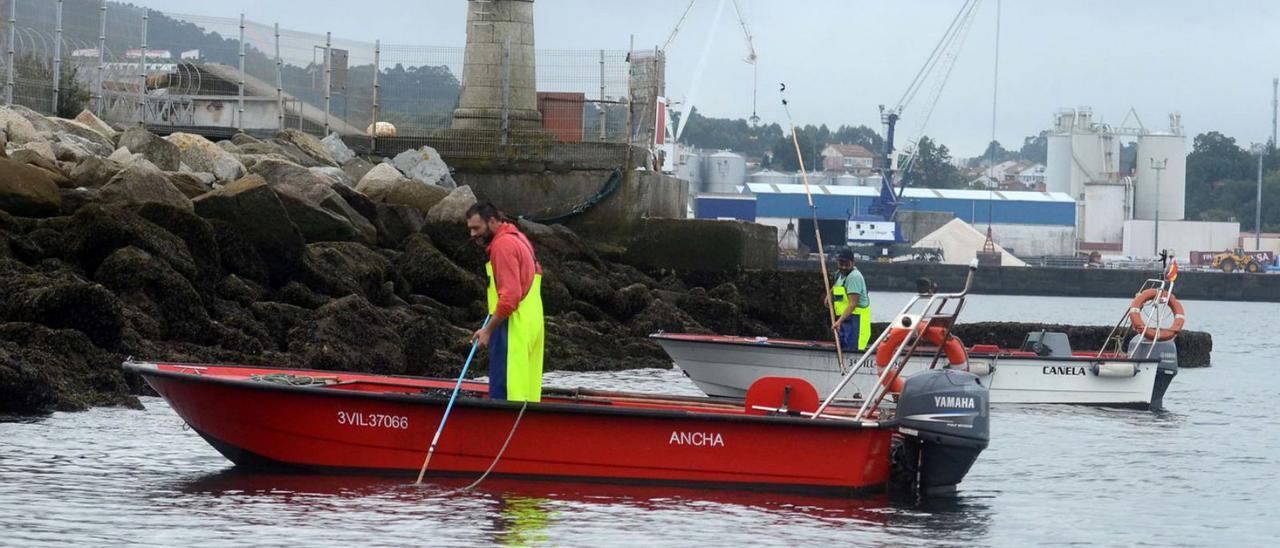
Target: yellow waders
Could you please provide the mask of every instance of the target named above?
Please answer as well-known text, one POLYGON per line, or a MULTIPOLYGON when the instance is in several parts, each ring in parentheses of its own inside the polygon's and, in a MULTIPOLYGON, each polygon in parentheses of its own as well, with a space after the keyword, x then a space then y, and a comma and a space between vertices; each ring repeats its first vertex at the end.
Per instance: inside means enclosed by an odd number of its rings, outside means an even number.
MULTIPOLYGON (((540 296, 541 274, 535 274, 530 289, 509 318, 494 330, 489 346, 490 368, 490 398, 517 401, 539 402, 541 395, 545 330, 542 301, 540 296)), ((488 312, 492 315, 496 310, 498 295, 491 262, 487 262, 485 268, 489 281, 487 295, 488 312)))
MULTIPOLYGON (((869 343, 871 328, 871 312, 869 306, 856 306, 850 315, 857 321, 857 351, 865 351, 869 343)), ((846 288, 842 285, 837 285, 832 288, 832 300, 835 314, 837 318, 842 316, 849 305, 846 288)), ((842 341, 842 348, 849 349, 845 345, 848 341, 842 341)))

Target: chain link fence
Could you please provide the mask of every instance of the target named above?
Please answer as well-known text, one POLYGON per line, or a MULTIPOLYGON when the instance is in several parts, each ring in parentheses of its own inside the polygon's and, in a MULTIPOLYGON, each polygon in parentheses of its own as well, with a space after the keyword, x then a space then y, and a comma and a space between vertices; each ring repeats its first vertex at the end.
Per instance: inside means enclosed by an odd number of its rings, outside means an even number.
MULTIPOLYGON (((356 141, 370 137, 375 123, 389 124, 378 137, 415 140, 485 155, 510 144, 581 144, 585 150, 600 144, 619 145, 635 140, 638 125, 654 115, 652 108, 635 108, 632 98, 638 85, 625 50, 538 50, 534 53, 539 127, 507 127, 507 89, 501 90, 503 121, 494 128, 455 130, 454 117, 463 88, 464 47, 385 44, 299 31, 246 19, 163 12, 96 0, 0 0, 4 24, 0 29, 0 44, 13 44, 12 53, 3 57, 6 101, 44 113, 70 117, 87 107, 111 123, 222 129, 269 133, 291 127, 320 136, 334 131, 356 141)), ((512 74, 496 74, 505 87, 512 74)))

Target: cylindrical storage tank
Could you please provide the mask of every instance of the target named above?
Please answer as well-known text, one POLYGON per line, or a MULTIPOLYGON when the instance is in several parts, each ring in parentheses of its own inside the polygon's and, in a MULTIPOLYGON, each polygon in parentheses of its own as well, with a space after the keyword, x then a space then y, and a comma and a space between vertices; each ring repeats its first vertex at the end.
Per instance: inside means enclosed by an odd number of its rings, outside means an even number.
POLYGON ((862 178, 860 182, 860 186, 869 186, 877 188, 881 187, 884 178, 880 175, 873 175, 862 178))
POLYGON ((704 192, 712 192, 735 193, 739 185, 746 184, 746 163, 744 157, 735 153, 727 151, 720 151, 707 156, 704 163, 704 169, 703 188, 704 192))
POLYGON ((798 172, 792 175, 792 184, 804 184, 806 181, 806 174, 808 184, 813 185, 826 185, 831 184, 832 177, 826 172, 812 171, 813 172, 803 173, 798 172))
POLYGON ((688 181, 690 190, 695 192, 701 189, 702 183, 702 169, 703 157, 696 149, 682 149, 678 154, 678 160, 675 169, 675 177, 688 181))
POLYGON ((842 173, 834 178, 834 184, 838 186, 856 186, 860 184, 860 178, 854 175, 847 173, 842 173))
POLYGON ((1077 132, 1072 135, 1071 154, 1071 168, 1073 172, 1070 180, 1071 185, 1068 191, 1071 197, 1077 201, 1081 200, 1084 192, 1084 183, 1089 182, 1107 180, 1106 166, 1108 145, 1115 140, 1107 138, 1102 134, 1090 131, 1085 133, 1077 132))
POLYGON ((769 184, 790 184, 792 181, 792 176, 789 174, 771 170, 763 170, 751 174, 748 181, 752 183, 769 184))
POLYGON ((1154 220, 1157 214, 1156 198, 1157 192, 1157 170, 1152 168, 1152 160, 1158 166, 1168 160, 1159 174, 1159 204, 1158 208, 1159 220, 1182 220, 1185 216, 1185 188, 1186 168, 1185 135, 1161 132, 1139 136, 1137 147, 1137 180, 1135 186, 1135 219, 1154 220))
POLYGON ((1123 229, 1125 218, 1125 185, 1121 183, 1086 183, 1084 187, 1085 200, 1084 204, 1083 241, 1090 243, 1122 243, 1123 229))
POLYGON ((1052 134, 1048 136, 1047 149, 1046 183, 1047 191, 1070 194, 1071 190, 1072 162, 1072 137, 1070 133, 1063 134, 1052 134))

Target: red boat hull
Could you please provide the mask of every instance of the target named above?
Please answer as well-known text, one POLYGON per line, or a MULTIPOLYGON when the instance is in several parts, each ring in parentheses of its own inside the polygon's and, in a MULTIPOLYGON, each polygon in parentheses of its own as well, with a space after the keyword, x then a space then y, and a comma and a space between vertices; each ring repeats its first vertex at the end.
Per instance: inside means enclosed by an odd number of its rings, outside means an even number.
MULTIPOLYGON (((702 398, 670 398, 620 394, 615 398, 547 396, 542 403, 530 404, 493 474, 514 477, 745 487, 813 491, 881 490, 889 478, 892 425, 745 414, 740 406, 702 398)), ((418 379, 328 372, 237 367, 131 364, 187 423, 229 459, 241 466, 284 466, 327 471, 417 474, 444 410, 452 380, 418 379), (336 376, 338 385, 294 386, 250 379, 250 375, 281 374, 336 376)), ((473 397, 459 397, 428 469, 428 474, 478 476, 492 464, 520 411, 520 404, 473 397)), ((485 391, 482 383, 465 383, 465 390, 485 391)))

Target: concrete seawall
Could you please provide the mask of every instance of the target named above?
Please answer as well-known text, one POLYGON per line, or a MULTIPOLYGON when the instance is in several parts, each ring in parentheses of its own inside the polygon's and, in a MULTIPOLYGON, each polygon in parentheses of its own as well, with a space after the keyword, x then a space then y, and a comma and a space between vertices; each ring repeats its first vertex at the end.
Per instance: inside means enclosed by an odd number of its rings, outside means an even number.
MULTIPOLYGON (((979 270, 973 292, 980 294, 1027 295, 1131 298, 1145 279, 1159 277, 1159 272, 1142 270, 997 267, 979 270)), ((1184 272, 1179 275, 1175 291, 1179 298, 1186 300, 1208 300, 1280 302, 1280 275, 1203 272, 1184 272)), ((966 266, 920 263, 898 264, 864 263, 858 265, 869 285, 883 291, 915 291, 915 279, 924 277, 934 281, 945 291, 961 287, 967 270, 966 266)), ((780 268, 787 270, 818 270, 817 262, 796 262, 780 263, 780 268)))

